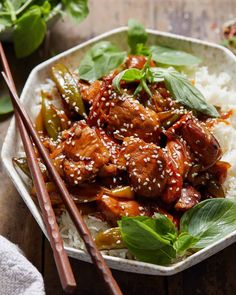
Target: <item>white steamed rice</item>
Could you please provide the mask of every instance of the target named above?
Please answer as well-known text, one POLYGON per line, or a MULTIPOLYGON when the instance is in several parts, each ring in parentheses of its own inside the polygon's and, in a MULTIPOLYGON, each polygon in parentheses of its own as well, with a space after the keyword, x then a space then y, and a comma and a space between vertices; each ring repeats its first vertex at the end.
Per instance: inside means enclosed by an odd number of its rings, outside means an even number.
MULTIPOLYGON (((207 67, 200 67, 195 74, 195 85, 203 94, 208 103, 222 107, 220 108, 224 111, 233 110, 233 115, 227 120, 229 124, 223 123, 219 123, 211 130, 221 145, 223 152, 222 160, 230 163, 231 167, 228 171, 228 176, 223 186, 227 198, 235 198, 236 194, 236 115, 236 92, 231 91, 229 86, 231 82, 231 78, 227 73, 223 72, 218 75, 213 74, 209 74, 207 67)), ((77 249, 86 250, 83 243, 67 212, 64 212, 59 219, 60 226, 60 230, 66 246, 72 247, 77 249)), ((103 231, 109 228, 108 223, 96 218, 92 216, 85 216, 85 221, 94 238, 98 232, 103 231)), ((117 250, 103 251, 108 255, 130 258, 126 248, 122 250, 117 250)))

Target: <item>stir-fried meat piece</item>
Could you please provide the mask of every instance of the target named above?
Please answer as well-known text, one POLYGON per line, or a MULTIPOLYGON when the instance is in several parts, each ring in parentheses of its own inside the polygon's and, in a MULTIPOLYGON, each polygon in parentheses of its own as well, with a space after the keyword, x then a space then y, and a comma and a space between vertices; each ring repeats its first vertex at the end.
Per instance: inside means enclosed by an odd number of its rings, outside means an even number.
POLYGON ((159 136, 161 131, 158 117, 157 113, 150 109, 146 108, 142 105, 136 100, 127 96, 121 98, 110 102, 110 109, 106 119, 108 126, 108 130, 112 131, 115 138, 119 139, 123 139, 124 137, 128 137, 133 135, 140 138, 147 142, 152 142, 156 143, 159 142, 159 136))
POLYGON ((99 177, 104 178, 109 177, 113 177, 117 175, 118 174, 118 170, 116 165, 111 163, 109 163, 105 165, 100 169, 99 173, 99 177))
POLYGON ((63 177, 64 173, 63 168, 63 163, 65 156, 63 153, 64 147, 64 142, 61 142, 54 151, 50 154, 50 158, 52 159, 54 165, 61 176, 63 177))
POLYGON ((225 196, 225 192, 221 184, 215 180, 214 179, 209 181, 208 181, 206 185, 200 188, 201 193, 204 199, 215 198, 224 198, 225 196))
POLYGON ((96 128, 96 131, 104 146, 106 147, 110 154, 110 159, 109 163, 105 165, 101 168, 99 172, 99 176, 102 178, 110 178, 116 176, 118 173, 117 165, 115 163, 121 148, 120 144, 117 143, 111 136, 107 135, 105 131, 100 128, 96 128))
POLYGON ((214 165, 220 158, 222 154, 221 148, 218 142, 211 132, 204 126, 204 123, 200 122, 198 119, 193 117, 191 113, 186 115, 185 115, 169 129, 164 133, 170 138, 174 136, 176 131, 187 143, 190 147, 197 160, 201 163, 203 170, 208 168, 214 165))
POLYGON ((182 188, 180 197, 176 204, 175 205, 175 209, 178 211, 186 211, 190 209, 194 206, 199 202, 201 198, 201 195, 194 187, 190 186, 185 187, 187 188, 182 188))
POLYGON ((168 141, 166 146, 168 157, 173 163, 175 167, 179 171, 180 175, 184 178, 188 172, 192 162, 190 151, 185 141, 180 139, 173 139, 175 140, 168 141))
POLYGON ((85 182, 93 181, 97 174, 99 170, 96 166, 93 165, 92 161, 88 160, 82 160, 76 161, 65 159, 63 162, 63 167, 64 175, 67 181, 70 185, 70 186, 83 184, 85 182))
POLYGON ((63 173, 70 185, 76 185, 81 184, 85 182, 93 180, 103 166, 109 163, 111 156, 108 150, 104 145, 98 135, 95 129, 91 128, 83 122, 81 121, 70 130, 67 134, 64 134, 65 141, 60 144, 60 150, 59 148, 53 153, 52 157, 54 161, 59 160, 58 164, 61 170, 63 168, 63 173))
POLYGON ((230 165, 229 163, 222 161, 217 161, 215 164, 206 170, 202 171, 202 165, 198 164, 193 165, 190 169, 187 176, 187 180, 194 186, 208 186, 209 182, 209 181, 213 181, 214 183, 218 183, 219 185, 223 184, 227 176, 227 170, 229 169, 230 165))
POLYGON ((76 127, 73 134, 70 138, 66 140, 64 150, 66 157, 72 159, 76 161, 81 160, 89 160, 94 167, 99 168, 103 166, 104 164, 108 163, 110 156, 109 152, 100 139, 97 134, 95 129, 90 128, 89 126, 83 123, 79 123, 76 127))
POLYGON ((221 148, 218 142, 215 137, 211 134, 209 130, 204 127, 203 123, 197 120, 192 118, 185 123, 182 128, 181 132, 183 137, 187 142, 194 153, 199 160, 204 166, 205 170, 206 169, 214 165, 219 158, 221 157, 222 153, 221 148))
POLYGON ((121 148, 120 144, 116 141, 103 130, 101 128, 97 128, 95 129, 103 145, 106 147, 110 154, 111 158, 111 163, 114 163, 117 158, 121 148))
POLYGON ((173 223, 178 223, 178 220, 164 209, 159 206, 158 204, 150 202, 140 202, 142 201, 124 199, 111 197, 106 194, 102 194, 104 195, 100 198, 99 198, 97 202, 98 208, 107 221, 108 221, 114 225, 116 225, 117 221, 123 216, 143 216, 143 215, 151 217, 156 213, 162 214, 169 218, 173 223))
POLYGON ((229 163, 222 161, 217 161, 213 166, 208 169, 209 173, 211 173, 216 181, 217 181, 221 184, 223 184, 226 179, 227 175, 227 172, 231 165, 229 163))
POLYGON ((124 140, 120 155, 117 162, 119 168, 123 169, 127 169, 129 177, 130 183, 137 195, 145 197, 159 197, 163 191, 165 187, 167 179, 166 170, 167 165, 165 156, 163 152, 160 148, 155 145, 151 143, 145 143, 143 140, 131 137, 124 140))
POLYGON ((167 182, 166 189, 162 196, 163 201, 168 204, 175 202, 180 196, 181 189, 183 184, 183 180, 188 170, 191 163, 191 160, 188 149, 184 141, 181 141, 177 139, 168 142, 166 147, 167 151, 168 160, 167 167, 167 171, 168 178, 167 182))
POLYGON ((84 83, 80 83, 80 92, 83 100, 89 103, 93 103, 91 102, 100 94, 101 90, 101 81, 96 80, 91 84, 89 85, 84 83))
MULTIPOLYGON (((129 55, 126 60, 126 64, 125 62, 127 68, 133 68, 142 69, 145 64, 147 60, 147 57, 146 57, 142 55, 129 55)), ((153 60, 150 61, 150 66, 153 67, 155 67, 155 64, 153 60)))
POLYGON ((144 213, 142 213, 143 209, 144 208, 140 207, 138 202, 133 200, 122 199, 118 199, 111 197, 107 195, 103 195, 97 202, 98 208, 104 216, 106 220, 110 222, 114 225, 116 224, 117 220, 121 219, 122 216, 133 216, 144 215, 144 213))

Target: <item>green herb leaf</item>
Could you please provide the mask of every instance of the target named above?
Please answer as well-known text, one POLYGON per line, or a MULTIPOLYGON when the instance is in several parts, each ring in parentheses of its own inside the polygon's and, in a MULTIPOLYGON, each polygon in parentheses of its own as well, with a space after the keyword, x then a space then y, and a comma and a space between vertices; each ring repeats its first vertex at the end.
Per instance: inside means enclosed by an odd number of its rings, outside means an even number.
POLYGON ((62 0, 63 5, 64 5, 66 10, 70 16, 74 18, 77 22, 80 22, 85 19, 89 12, 88 5, 88 1, 86 0, 62 0))
POLYGON ((165 84, 167 88, 170 92, 174 99, 175 99, 180 103, 186 107, 192 110, 202 113, 211 117, 219 117, 218 113, 214 106, 208 104, 199 90, 190 83, 185 76, 178 72, 173 68, 151 68, 150 70, 152 73, 152 82, 156 82, 160 80, 160 79, 164 79, 165 84))
POLYGON ((21 7, 21 4, 22 6, 25 2, 25 0, 13 0, 11 1, 13 6, 16 11, 21 7))
POLYGON ((125 58, 128 54, 126 52, 122 52, 114 45, 108 41, 103 41, 94 45, 89 51, 85 57, 81 62, 79 69, 80 80, 81 79, 88 81, 93 81, 99 79, 105 75, 107 75, 110 71, 115 69, 123 63, 125 58))
POLYGON ((162 265, 170 263, 175 256, 176 256, 176 252, 169 240, 162 236, 157 232, 157 226, 155 218, 151 218, 142 216, 136 217, 123 217, 121 221, 118 222, 121 232, 122 238, 125 244, 131 253, 138 259, 142 261, 149 262, 162 265))
POLYGON ((50 5, 49 1, 44 1, 43 5, 39 8, 41 8, 41 12, 44 17, 48 16, 51 11, 51 3, 50 5))
POLYGON ((178 234, 177 228, 173 222, 163 214, 155 213, 154 215, 156 230, 157 233, 166 239, 170 240, 172 243, 175 242, 176 239, 178 234))
POLYGON ((8 0, 5 0, 4 5, 6 9, 10 14, 12 22, 14 23, 16 20, 16 12, 13 5, 12 1, 8 0))
POLYGON ((17 20, 16 27, 14 33, 14 44, 17 57, 21 58, 29 55, 39 47, 42 42, 43 42, 46 30, 46 24, 43 18, 41 8, 38 6, 32 6, 17 20))
POLYGON ((133 19, 129 19, 128 24, 128 45, 130 46, 131 52, 129 53, 134 54, 138 53, 137 52, 137 48, 138 44, 142 44, 144 45, 146 43, 148 36, 147 34, 144 26, 135 20, 133 19))
POLYGON ((132 69, 127 69, 119 73, 113 80, 113 86, 120 92, 121 92, 120 83, 122 80, 128 82, 139 81, 142 77, 143 75, 141 70, 134 68, 130 68, 132 69))
POLYGON ((193 248, 195 244, 199 241, 199 238, 197 238, 193 236, 188 233, 184 232, 182 232, 178 237, 176 241, 174 242, 173 247, 174 247, 176 251, 179 256, 183 255, 187 250, 193 248))
POLYGON ((181 219, 180 226, 180 232, 187 232, 193 236, 197 237, 200 240, 193 247, 197 249, 206 247, 219 240, 236 230, 236 202, 229 199, 218 198, 216 199, 209 199, 201 202, 191 209, 189 211, 185 212, 181 219))
POLYGON ((0 115, 2 115, 10 113, 13 111, 13 108, 10 97, 6 96, 4 96, 0 98, 0 115))
POLYGON ((151 54, 151 53, 150 49, 143 44, 137 44, 136 49, 136 54, 139 55, 150 56, 151 54))
POLYGON ((0 31, 4 30, 5 28, 11 26, 12 24, 11 16, 9 15, 1 15, 0 13, 0 31))
POLYGON ((187 66, 198 65, 201 61, 201 59, 191 54, 181 51, 166 47, 158 46, 151 46, 150 50, 152 54, 152 57, 154 61, 160 64, 170 65, 177 66, 187 66))

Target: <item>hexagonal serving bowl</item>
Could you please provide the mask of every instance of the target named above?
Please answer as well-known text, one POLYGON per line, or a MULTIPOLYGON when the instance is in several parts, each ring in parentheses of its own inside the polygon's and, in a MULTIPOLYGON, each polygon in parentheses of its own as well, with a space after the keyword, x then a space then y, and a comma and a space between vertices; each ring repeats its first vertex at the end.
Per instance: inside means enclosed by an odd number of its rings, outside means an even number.
MULTIPOLYGON (((44 84, 49 75, 49 70, 54 63, 59 61, 64 63, 74 70, 79 64, 80 60, 88 49, 97 42, 103 40, 108 40, 114 42, 120 49, 127 49, 126 39, 127 33, 127 27, 122 27, 103 34, 68 50, 40 64, 34 68, 29 76, 21 95, 21 99, 29 115, 34 120, 37 114, 39 107, 39 102, 36 93, 37 88, 44 84)), ((218 45, 194 39, 168 33, 151 30, 147 30, 149 37, 148 44, 157 44, 174 48, 186 51, 202 58, 204 64, 208 66, 210 72, 218 73, 222 71, 226 72, 232 76, 236 77, 236 57, 228 50, 218 45)), ((109 266, 115 269, 131 272, 155 275, 171 275, 179 272, 196 264, 226 247, 236 241, 236 230, 226 237, 177 263, 167 266, 162 266, 131 260, 109 256, 104 256, 109 266)), ((5 168, 21 196, 46 236, 46 230, 42 220, 40 212, 29 194, 29 184, 15 168, 12 163, 12 158, 22 153, 23 150, 19 134, 15 124, 15 119, 13 118, 10 124, 3 146, 1 155, 5 168)), ((70 247, 66 247, 68 255, 77 259, 91 262, 87 253, 70 247)), ((232 83, 232 87, 236 92, 236 87, 232 83)))

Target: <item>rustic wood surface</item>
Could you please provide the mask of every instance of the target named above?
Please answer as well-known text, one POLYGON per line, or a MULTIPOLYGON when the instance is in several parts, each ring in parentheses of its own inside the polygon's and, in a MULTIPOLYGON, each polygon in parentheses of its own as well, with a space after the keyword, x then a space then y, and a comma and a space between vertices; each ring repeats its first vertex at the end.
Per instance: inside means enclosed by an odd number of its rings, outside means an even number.
MULTIPOLYGON (((199 38, 216 42, 220 42, 220 30, 223 22, 235 16, 236 10, 236 0, 162 0, 158 1, 152 0, 98 0, 89 0, 90 15, 81 25, 77 26, 73 23, 59 21, 48 36, 46 45, 41 46, 40 50, 26 60, 16 61, 11 44, 4 44, 6 48, 18 89, 21 90, 30 71, 36 64, 48 57, 101 33, 126 24, 130 17, 135 18, 142 22, 146 27, 199 38)), ((236 243, 201 263, 179 274, 169 277, 163 277, 131 274, 113 270, 114 275, 125 294, 193 295, 197 294, 216 295, 229 295, 236 294, 236 282, 235 278, 236 268, 236 243)), ((44 276, 47 295, 56 295, 63 294, 56 271, 51 249, 33 218, 4 171, 0 162, 0 234, 19 245, 27 257, 39 270, 44 276)), ((105 294, 101 282, 92 265, 72 259, 72 265, 78 281, 78 294, 105 294)), ((10 118, 5 116, 0 122, 0 148, 3 141, 10 118)), ((4 91, 3 84, 1 80, 0 89, 4 91)))

